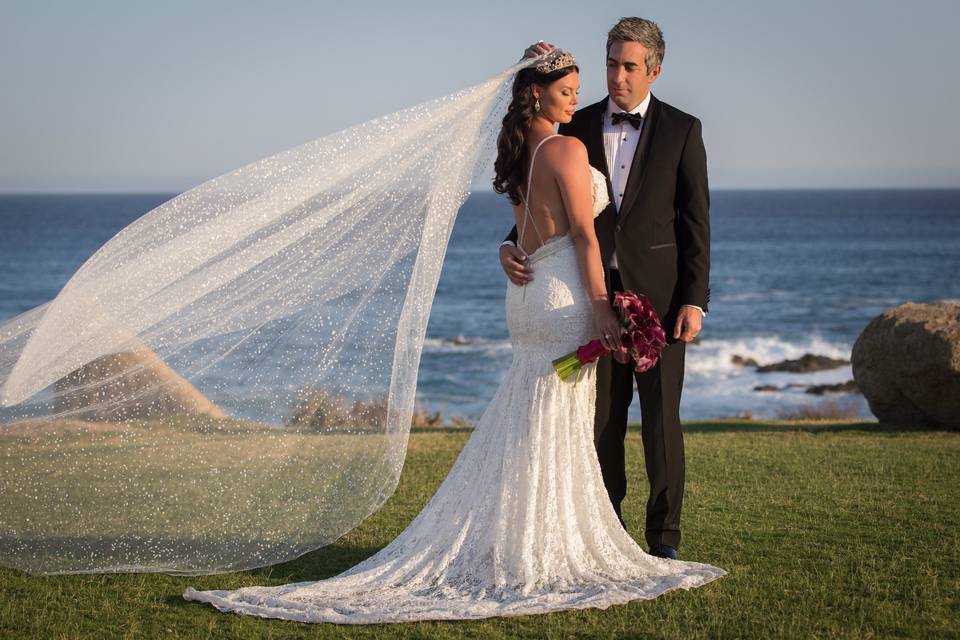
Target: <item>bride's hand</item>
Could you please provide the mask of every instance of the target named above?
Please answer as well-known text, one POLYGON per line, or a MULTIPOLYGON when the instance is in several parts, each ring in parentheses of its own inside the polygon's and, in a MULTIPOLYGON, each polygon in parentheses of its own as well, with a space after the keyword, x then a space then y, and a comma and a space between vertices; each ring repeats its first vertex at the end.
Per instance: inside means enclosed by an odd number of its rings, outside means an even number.
POLYGON ((607 299, 593 300, 593 328, 594 336, 599 339, 605 348, 614 351, 620 350, 622 345, 621 338, 621 329, 619 321, 616 313, 607 299))
POLYGON ((535 57, 548 53, 556 48, 554 45, 540 41, 529 46, 524 52, 523 59, 535 57))

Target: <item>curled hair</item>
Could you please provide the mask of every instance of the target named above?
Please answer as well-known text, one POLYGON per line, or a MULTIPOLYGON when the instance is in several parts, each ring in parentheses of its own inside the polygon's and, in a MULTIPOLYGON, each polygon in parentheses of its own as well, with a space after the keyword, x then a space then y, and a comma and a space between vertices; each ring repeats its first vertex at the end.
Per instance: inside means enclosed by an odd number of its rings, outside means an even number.
POLYGON ((663 61, 665 53, 665 43, 662 32, 655 22, 637 17, 623 17, 608 31, 607 48, 608 55, 613 43, 619 41, 631 41, 640 43, 646 48, 647 54, 645 58, 646 72, 650 73, 663 61))
POLYGON ((526 134, 535 116, 532 84, 546 86, 575 71, 580 71, 575 64, 546 74, 538 72, 532 67, 522 69, 515 77, 512 92, 512 99, 502 123, 502 127, 498 139, 498 152, 494 167, 495 171, 493 187, 497 193, 507 194, 510 202, 517 206, 521 201, 519 187, 523 178, 523 173, 527 166, 525 147, 526 134))

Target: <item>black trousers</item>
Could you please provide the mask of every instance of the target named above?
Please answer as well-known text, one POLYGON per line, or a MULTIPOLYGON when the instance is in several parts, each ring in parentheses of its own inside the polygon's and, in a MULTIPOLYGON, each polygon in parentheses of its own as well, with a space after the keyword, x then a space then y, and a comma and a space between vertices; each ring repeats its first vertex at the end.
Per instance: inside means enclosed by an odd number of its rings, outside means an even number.
MULTIPOLYGON (((627 491, 624 444, 627 427, 627 413, 632 400, 635 379, 640 402, 642 423, 641 434, 650 493, 647 501, 645 539, 650 546, 665 544, 678 549, 680 544, 680 520, 684 487, 684 448, 679 413, 684 371, 685 342, 672 338, 674 324, 663 322, 668 341, 657 364, 646 372, 634 373, 632 366, 619 364, 608 355, 598 360, 597 379, 597 409, 595 429, 595 442, 605 486, 615 510, 623 522, 621 506, 627 491)), ((624 290, 618 270, 611 270, 610 294, 624 290)))

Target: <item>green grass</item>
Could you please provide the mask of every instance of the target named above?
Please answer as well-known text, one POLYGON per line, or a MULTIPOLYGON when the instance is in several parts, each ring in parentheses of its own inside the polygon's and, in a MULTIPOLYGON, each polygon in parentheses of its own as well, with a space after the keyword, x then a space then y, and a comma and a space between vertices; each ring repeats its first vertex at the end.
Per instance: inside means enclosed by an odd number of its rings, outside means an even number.
MULTIPOLYGON (((722 566, 730 575, 697 590, 671 592, 655 600, 596 610, 470 622, 361 626, 310 625, 220 613, 210 606, 181 600, 183 588, 223 589, 317 579, 336 574, 379 549, 400 532, 432 495, 470 433, 463 429, 414 431, 399 489, 380 511, 335 544, 281 565, 226 575, 179 577, 157 574, 120 574, 40 577, 0 568, 0 638, 148 638, 483 637, 816 638, 959 637, 960 628, 960 433, 886 428, 870 423, 730 422, 685 423, 687 470, 681 557, 722 566)), ((642 515, 646 492, 639 432, 634 428, 628 436, 630 492, 624 508, 633 537, 642 541, 642 515)))
POLYGON ((167 571, 192 567, 197 548, 203 550, 206 567, 223 573, 265 564, 254 560, 262 555, 271 558, 292 558, 342 534, 325 508, 336 507, 337 515, 357 523, 370 513, 373 503, 337 498, 361 493, 356 478, 383 478, 384 438, 365 434, 328 434, 304 433, 231 420, 171 419, 126 423, 103 423, 66 420, 43 425, 17 425, 0 429, 0 556, 11 566, 39 574, 90 568, 138 566, 167 571), (320 530, 317 523, 330 523, 330 530, 320 530))

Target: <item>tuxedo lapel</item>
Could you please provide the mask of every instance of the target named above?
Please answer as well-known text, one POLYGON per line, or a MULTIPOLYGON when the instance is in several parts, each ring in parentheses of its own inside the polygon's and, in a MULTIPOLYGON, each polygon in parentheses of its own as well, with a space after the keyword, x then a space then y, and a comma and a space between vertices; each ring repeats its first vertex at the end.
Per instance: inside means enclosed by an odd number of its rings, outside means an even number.
POLYGON ((587 108, 593 112, 588 115, 586 124, 585 145, 587 147, 589 163, 602 172, 607 178, 609 184, 610 174, 606 159, 603 138, 603 127, 607 101, 603 100, 587 108))
POLYGON ((641 135, 632 162, 620 208, 618 212, 618 228, 624 224, 626 218, 630 213, 642 186, 651 146, 655 131, 660 110, 659 101, 652 95, 642 127, 641 135))

